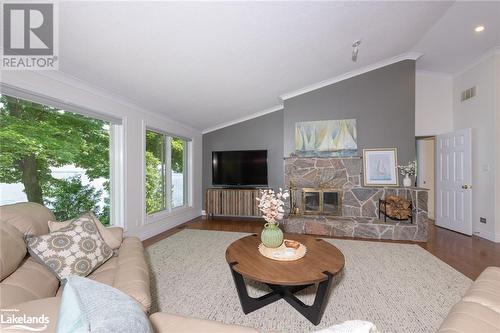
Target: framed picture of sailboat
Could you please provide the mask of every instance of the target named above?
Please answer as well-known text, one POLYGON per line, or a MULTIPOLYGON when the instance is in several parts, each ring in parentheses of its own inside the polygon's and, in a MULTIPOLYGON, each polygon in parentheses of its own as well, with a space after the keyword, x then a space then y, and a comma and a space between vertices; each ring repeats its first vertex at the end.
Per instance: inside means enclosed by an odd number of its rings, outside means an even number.
POLYGON ((364 182, 364 186, 376 186, 380 187, 389 186, 399 186, 399 179, 397 169, 397 148, 381 148, 379 149, 363 149, 364 182))
POLYGON ((357 156, 357 140, 356 119, 344 119, 342 120, 312 121, 296 123, 295 134, 295 152, 297 156, 306 157, 330 157, 353 156, 357 156))

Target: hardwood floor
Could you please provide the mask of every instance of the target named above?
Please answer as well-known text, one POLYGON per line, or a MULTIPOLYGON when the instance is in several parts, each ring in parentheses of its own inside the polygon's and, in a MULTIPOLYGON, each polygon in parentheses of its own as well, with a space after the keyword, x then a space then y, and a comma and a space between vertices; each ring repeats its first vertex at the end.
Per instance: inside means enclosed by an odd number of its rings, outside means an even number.
MULTIPOLYGON (((500 266, 500 243, 496 243, 474 236, 470 237, 432 225, 429 226, 429 239, 427 243, 415 243, 473 280, 488 266, 500 266)), ((144 241, 143 243, 145 247, 168 237, 184 229, 190 229, 209 230, 254 233, 259 233, 262 229, 264 222, 258 219, 232 218, 224 218, 220 217, 212 219, 208 219, 200 217, 144 241)), ((395 241, 380 241, 384 242, 412 243, 413 242, 395 241)), ((377 240, 356 239, 362 241, 379 241, 377 240)))

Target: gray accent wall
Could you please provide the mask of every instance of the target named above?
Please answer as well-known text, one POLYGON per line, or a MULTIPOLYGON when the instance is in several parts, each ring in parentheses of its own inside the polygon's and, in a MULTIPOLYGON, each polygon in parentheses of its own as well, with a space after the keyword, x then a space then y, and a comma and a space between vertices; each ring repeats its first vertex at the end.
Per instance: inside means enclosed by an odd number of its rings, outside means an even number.
POLYGON ((319 89, 284 101, 284 150, 285 156, 289 156, 294 150, 295 122, 322 120, 349 119, 353 118, 357 120, 358 152, 361 156, 364 148, 398 147, 398 163, 406 163, 415 160, 416 156, 415 129, 415 60, 406 60, 319 89))
MULTIPOLYGON (((203 135, 203 196, 208 188, 212 186, 212 168, 211 159, 212 151, 243 150, 268 150, 268 174, 269 186, 275 189, 283 186, 284 173, 283 152, 283 111, 281 110, 214 131, 203 135)), ((205 207, 205 201, 202 206, 205 207)))
POLYGON ((284 187, 284 158, 294 151, 295 123, 303 121, 346 119, 357 118, 358 150, 360 157, 364 148, 380 148, 397 147, 399 164, 416 160, 415 125, 415 61, 406 60, 306 93, 284 101, 284 110, 278 111, 217 130, 203 135, 203 191, 212 186, 211 161, 211 151, 264 149, 268 149, 268 175, 270 188, 284 187))

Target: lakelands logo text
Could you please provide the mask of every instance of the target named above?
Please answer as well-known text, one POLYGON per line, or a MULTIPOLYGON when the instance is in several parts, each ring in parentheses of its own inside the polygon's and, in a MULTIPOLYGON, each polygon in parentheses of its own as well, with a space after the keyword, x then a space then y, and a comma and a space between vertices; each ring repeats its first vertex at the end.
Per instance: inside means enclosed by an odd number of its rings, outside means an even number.
POLYGON ((41 3, 28 2, 24 3, 18 2, 6 3, 4 2, 2 6, 3 48, 1 63, 1 69, 23 70, 21 69, 35 70, 46 69, 51 70, 58 69, 58 40, 55 10, 56 3, 47 2, 41 3))
POLYGON ((46 330, 50 322, 50 318, 43 314, 35 316, 31 315, 22 314, 16 309, 2 309, 0 315, 0 324, 2 332, 5 331, 7 332, 11 330, 24 330, 34 332, 40 332, 46 330))

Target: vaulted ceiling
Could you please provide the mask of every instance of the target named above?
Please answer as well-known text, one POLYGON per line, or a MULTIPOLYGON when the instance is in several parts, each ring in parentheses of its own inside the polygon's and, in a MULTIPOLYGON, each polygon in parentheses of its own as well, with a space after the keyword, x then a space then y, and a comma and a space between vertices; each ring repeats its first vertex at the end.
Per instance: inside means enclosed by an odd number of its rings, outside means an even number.
POLYGON ((460 69, 487 49, 500 44, 498 33, 500 17, 500 3, 424 1, 394 2, 146 2, 142 1, 122 2, 68 2, 60 2, 60 70, 146 109, 163 114, 202 130, 276 106, 280 95, 409 51, 417 51, 425 53, 418 65, 422 69, 452 73, 460 69), (357 63, 351 60, 351 44, 358 39, 362 40, 357 63), (474 35, 473 28, 476 24, 485 24, 486 29, 481 36, 474 35))

